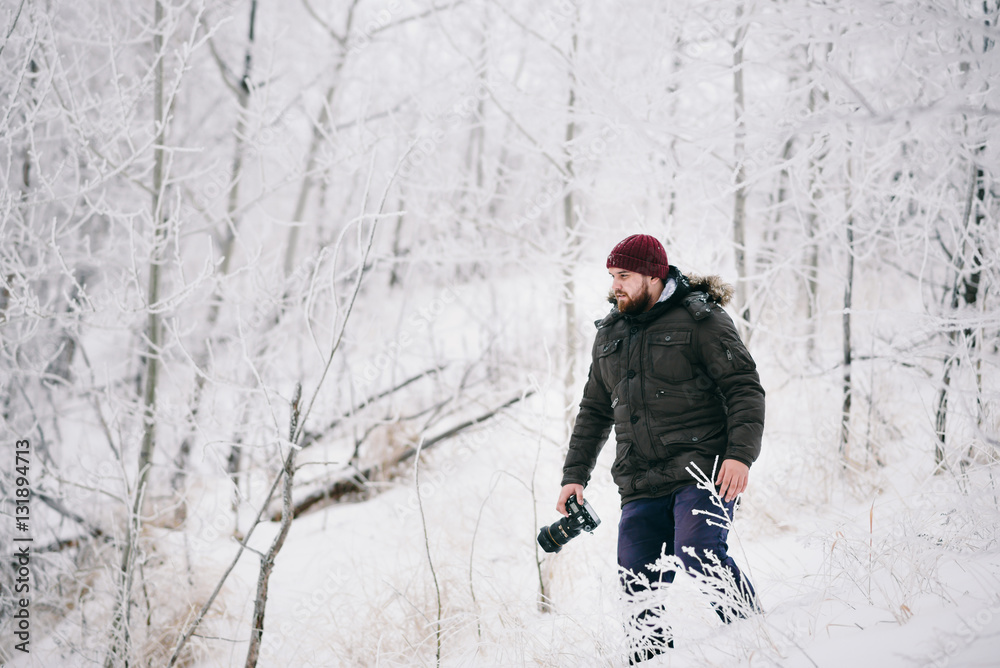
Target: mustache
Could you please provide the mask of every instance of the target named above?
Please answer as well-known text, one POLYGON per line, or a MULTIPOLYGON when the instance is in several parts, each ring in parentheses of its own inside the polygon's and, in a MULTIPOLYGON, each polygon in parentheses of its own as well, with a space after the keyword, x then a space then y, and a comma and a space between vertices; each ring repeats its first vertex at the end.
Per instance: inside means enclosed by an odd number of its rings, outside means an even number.
POLYGON ((607 299, 609 303, 617 305, 618 297, 624 297, 628 298, 628 295, 624 293, 616 293, 613 289, 609 289, 607 299))

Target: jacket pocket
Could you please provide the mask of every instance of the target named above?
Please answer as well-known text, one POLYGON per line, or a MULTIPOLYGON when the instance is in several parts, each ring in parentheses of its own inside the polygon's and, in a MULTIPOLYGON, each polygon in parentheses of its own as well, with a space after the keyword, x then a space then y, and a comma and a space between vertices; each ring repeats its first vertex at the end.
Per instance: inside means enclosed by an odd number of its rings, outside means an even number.
POLYGON ((656 387, 649 401, 649 408, 662 418, 661 427, 669 424, 667 420, 690 419, 692 411, 702 411, 714 405, 711 395, 700 389, 698 385, 690 381, 667 383, 656 387))
POLYGON ((618 338, 608 342, 599 350, 597 352, 597 358, 599 359, 615 353, 620 346, 622 339, 618 338))
POLYGON ((660 441, 663 446, 679 446, 684 445, 691 449, 697 449, 704 443, 711 440, 720 434, 725 430, 725 424, 710 424, 692 427, 682 429, 672 430, 659 436, 660 441))
POLYGON ((611 393, 611 407, 617 431, 623 428, 619 425, 624 425, 628 420, 630 416, 630 412, 628 402, 623 399, 626 383, 625 379, 621 379, 611 393))
POLYGON ((612 465, 611 470, 612 476, 616 483, 621 486, 624 479, 629 477, 634 467, 629 460, 632 450, 632 441, 622 441, 616 443, 616 458, 612 465))
POLYGON ((743 344, 739 340, 727 337, 721 340, 722 347, 727 357, 727 361, 735 370, 752 370, 756 369, 756 364, 743 344))
POLYGON ((617 382, 619 377, 618 368, 618 356, 616 355, 620 350, 622 346, 622 338, 609 341, 596 351, 595 363, 597 364, 602 377, 607 387, 613 387, 617 382))
POLYGON ((694 375, 692 364, 684 353, 690 349, 692 332, 688 330, 664 331, 651 332, 649 341, 651 366, 652 373, 655 377, 672 382, 680 382, 692 379, 694 375))

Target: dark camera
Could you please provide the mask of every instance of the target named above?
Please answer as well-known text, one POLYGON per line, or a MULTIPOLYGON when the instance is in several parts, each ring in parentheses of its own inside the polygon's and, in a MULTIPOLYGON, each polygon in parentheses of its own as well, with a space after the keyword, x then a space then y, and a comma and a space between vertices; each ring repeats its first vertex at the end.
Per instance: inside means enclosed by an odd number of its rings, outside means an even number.
POLYGON ((550 553, 559 552, 568 541, 577 536, 583 531, 592 532, 600 523, 600 519, 586 500, 581 505, 574 494, 570 496, 566 502, 567 516, 552 524, 540 530, 537 540, 542 549, 550 553))

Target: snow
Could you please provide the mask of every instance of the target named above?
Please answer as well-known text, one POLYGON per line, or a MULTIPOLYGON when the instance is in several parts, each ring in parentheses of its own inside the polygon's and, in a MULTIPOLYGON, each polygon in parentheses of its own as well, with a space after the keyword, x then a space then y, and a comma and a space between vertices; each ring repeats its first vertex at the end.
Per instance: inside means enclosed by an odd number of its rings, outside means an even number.
MULTIPOLYGON (((155 410, 156 444, 129 583, 130 665, 162 666, 217 587, 219 591, 177 665, 200 668, 245 665, 260 565, 279 529, 266 499, 290 447, 290 399, 301 382, 312 443, 297 453, 295 500, 519 398, 519 402, 414 457, 371 478, 364 493, 320 505, 294 520, 269 582, 260 666, 624 666, 627 649, 615 556, 620 501, 609 472, 613 447, 603 453, 585 494, 603 523, 553 556, 539 552, 534 537, 552 521, 568 436, 567 411, 579 402, 596 320, 607 312, 605 256, 615 242, 638 231, 656 235, 681 270, 737 281, 732 201, 745 185, 749 343, 768 397, 764 444, 730 536, 731 555, 752 577, 765 612, 723 627, 691 578, 660 591, 677 645, 648 666, 1000 667, 1000 493, 998 485, 998 117, 995 3, 786 2, 505 0, 496 2, 361 1, 345 45, 347 3, 260 3, 246 108, 236 79, 246 63, 249 2, 165 3, 166 146, 155 146, 152 1, 6 4, 0 46, 0 430, 6 443, 31 438, 32 532, 31 654, 15 651, 11 570, 0 576, 0 661, 13 668, 106 664, 143 438, 150 312, 161 315, 164 331, 155 410), (322 377, 358 275, 364 239, 376 239, 343 339, 322 377), (743 67, 747 105, 734 119, 734 41, 739 28, 747 28, 743 67), (160 226, 153 226, 150 171, 156 154, 167 158, 160 226), (150 306, 149 273, 159 243, 160 303, 150 306), (244 149, 235 209, 228 202, 238 144, 244 149), (844 368, 851 370, 852 414, 842 420, 844 368), (845 315, 851 317, 852 363, 842 356, 845 315), (226 233, 236 234, 227 274, 220 267, 226 233), (939 413, 947 417, 943 462, 937 461, 939 413)), ((11 522, 12 465, 0 469, 5 522, 11 522)))
MULTIPOLYGON (((883 501, 890 494, 877 494, 874 514, 869 505, 850 498, 783 511, 780 496, 768 498, 765 507, 740 511, 731 540, 731 554, 752 574, 766 613, 723 628, 694 590, 669 591, 666 599, 676 620, 676 649, 650 665, 915 666, 994 666, 1000 645, 1000 555, 996 549, 970 549, 934 540, 943 512, 951 511, 952 521, 970 521, 963 508, 946 509, 954 489, 919 502, 912 489, 907 496, 883 501)), ((560 554, 543 557, 556 612, 539 612, 533 546, 537 525, 556 520, 553 503, 559 468, 556 452, 538 453, 538 444, 510 426, 493 430, 485 447, 466 459, 447 446, 426 455, 421 476, 428 481, 436 470, 448 468, 448 487, 431 485, 422 493, 430 550, 441 585, 444 604, 443 665, 624 665, 614 552, 618 503, 605 466, 599 467, 587 498, 603 517, 597 532, 574 539, 560 554), (527 488, 535 455, 540 459, 536 478, 541 497, 534 504, 527 488)), ((265 643, 265 665, 409 665, 432 662, 436 612, 419 511, 412 510, 416 487, 405 482, 367 502, 327 509, 296 521, 272 579, 267 621, 278 638, 265 643)), ((244 614, 232 623, 245 628, 252 601, 243 594, 244 614)), ((223 657, 213 656, 200 666, 230 665, 223 657)), ((764 474, 754 483, 769 484, 764 474)))

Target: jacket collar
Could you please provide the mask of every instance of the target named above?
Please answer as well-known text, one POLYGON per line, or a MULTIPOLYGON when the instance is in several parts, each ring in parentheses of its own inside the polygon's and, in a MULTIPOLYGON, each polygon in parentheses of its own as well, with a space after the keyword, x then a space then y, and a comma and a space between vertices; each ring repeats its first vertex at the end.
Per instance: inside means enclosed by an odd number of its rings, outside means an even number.
POLYGON ((673 293, 667 299, 658 302, 649 310, 640 314, 630 315, 619 312, 617 306, 613 305, 611 310, 605 318, 594 323, 598 329, 608 326, 620 318, 625 318, 629 323, 642 324, 655 319, 681 302, 691 291, 690 283, 687 277, 674 266, 670 266, 666 280, 673 278, 676 282, 676 287, 673 293))

